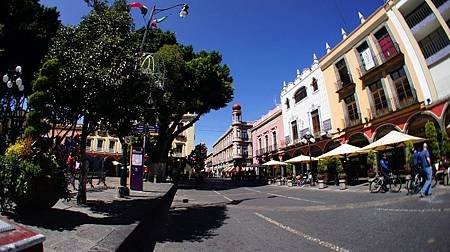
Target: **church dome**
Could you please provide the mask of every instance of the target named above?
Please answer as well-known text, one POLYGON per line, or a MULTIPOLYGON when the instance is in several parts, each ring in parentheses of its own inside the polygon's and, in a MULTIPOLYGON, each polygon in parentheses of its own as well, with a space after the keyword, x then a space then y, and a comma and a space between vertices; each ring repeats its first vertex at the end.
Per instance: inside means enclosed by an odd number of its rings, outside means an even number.
POLYGON ((233 105, 232 108, 234 110, 241 110, 241 105, 238 103, 237 103, 233 105))

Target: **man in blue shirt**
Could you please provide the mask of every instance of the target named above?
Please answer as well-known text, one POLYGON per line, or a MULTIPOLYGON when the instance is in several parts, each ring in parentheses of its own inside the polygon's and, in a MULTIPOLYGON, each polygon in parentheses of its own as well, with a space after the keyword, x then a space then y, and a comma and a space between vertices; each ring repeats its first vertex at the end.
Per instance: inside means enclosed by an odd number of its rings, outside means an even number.
POLYGON ((423 197, 427 195, 431 195, 432 191, 431 185, 432 175, 432 171, 431 164, 430 155, 427 149, 427 145, 428 144, 424 143, 422 152, 420 152, 419 159, 421 165, 424 173, 426 177, 426 180, 421 190, 420 191, 420 197, 423 197))
POLYGON ((381 174, 383 175, 384 179, 383 186, 383 190, 386 191, 388 190, 387 186, 389 179, 389 170, 390 172, 388 161, 386 159, 386 154, 383 154, 382 157, 381 161, 380 159, 381 174))

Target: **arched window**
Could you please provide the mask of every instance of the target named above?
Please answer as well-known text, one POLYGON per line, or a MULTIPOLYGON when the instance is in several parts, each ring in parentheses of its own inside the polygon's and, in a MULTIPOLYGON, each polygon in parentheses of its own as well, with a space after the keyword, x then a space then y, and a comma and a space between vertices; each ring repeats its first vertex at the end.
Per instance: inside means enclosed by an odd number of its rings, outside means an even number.
POLYGON ((307 97, 306 87, 302 86, 304 87, 299 88, 299 90, 297 90, 297 91, 294 95, 295 104, 296 103, 297 103, 303 99, 307 97))
POLYGON ((286 107, 286 109, 289 109, 290 107, 290 103, 289 99, 286 99, 285 103, 286 107))
POLYGON ((319 90, 318 89, 318 87, 317 80, 318 79, 314 78, 312 80, 311 86, 313 87, 313 91, 319 90))

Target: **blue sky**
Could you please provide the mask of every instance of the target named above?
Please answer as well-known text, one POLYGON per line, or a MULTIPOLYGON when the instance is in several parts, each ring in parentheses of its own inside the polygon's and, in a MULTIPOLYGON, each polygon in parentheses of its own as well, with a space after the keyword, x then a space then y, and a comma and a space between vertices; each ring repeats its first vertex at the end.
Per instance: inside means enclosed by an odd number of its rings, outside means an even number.
MULTIPOLYGON (((183 19, 179 18, 177 9, 163 14, 172 14, 167 20, 159 24, 160 29, 174 31, 180 43, 193 45, 195 50, 218 50, 223 56, 223 62, 229 66, 234 80, 234 100, 226 107, 203 116, 196 125, 196 143, 205 142, 211 152, 213 143, 228 129, 231 123, 231 106, 235 103, 241 103, 244 121, 252 121, 256 120, 273 108, 275 103, 279 103, 279 96, 283 81, 293 81, 297 69, 302 69, 312 64, 312 54, 316 53, 319 58, 325 54, 325 43, 328 42, 332 48, 342 40, 340 30, 342 26, 349 33, 359 25, 358 11, 367 17, 383 4, 383 0, 264 0, 186 0, 190 7, 189 17, 183 19)), ((76 25, 89 10, 83 0, 40 0, 45 6, 56 6, 60 12, 60 18, 64 24, 76 25)), ((164 8, 182 2, 170 0, 156 1, 157 8, 164 8)), ((137 29, 145 24, 137 9, 133 11, 137 29)), ((150 9, 154 5, 155 1, 139 0, 150 9)))

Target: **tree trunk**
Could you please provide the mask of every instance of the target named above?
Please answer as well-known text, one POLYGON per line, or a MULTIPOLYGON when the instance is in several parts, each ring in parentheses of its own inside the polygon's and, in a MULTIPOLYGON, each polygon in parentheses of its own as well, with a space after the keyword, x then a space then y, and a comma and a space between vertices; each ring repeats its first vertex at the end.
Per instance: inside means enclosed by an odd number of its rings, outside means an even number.
POLYGON ((88 133, 89 120, 86 116, 83 121, 82 128, 82 130, 80 142, 80 157, 81 161, 80 174, 78 191, 77 196, 77 204, 86 204, 87 200, 86 195, 87 173, 86 164, 86 142, 89 131, 88 133))

